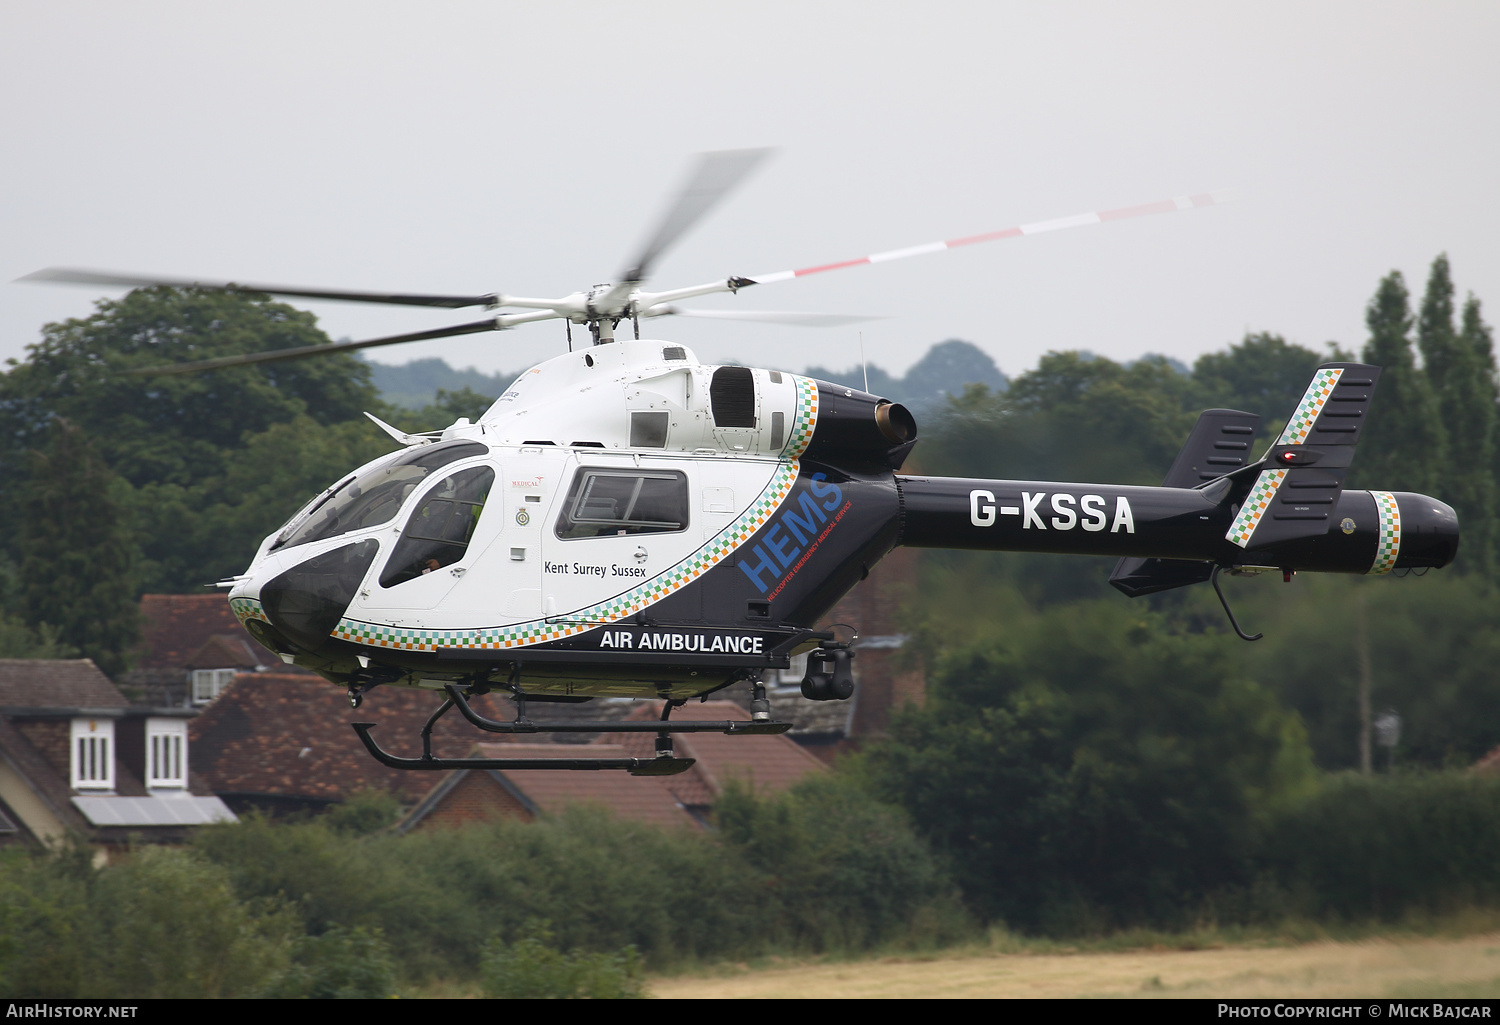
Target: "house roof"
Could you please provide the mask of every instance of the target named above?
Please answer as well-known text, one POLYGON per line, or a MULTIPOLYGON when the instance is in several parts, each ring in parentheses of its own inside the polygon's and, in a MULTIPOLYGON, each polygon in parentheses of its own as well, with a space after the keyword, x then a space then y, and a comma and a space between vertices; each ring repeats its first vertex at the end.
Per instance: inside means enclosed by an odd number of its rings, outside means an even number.
MULTIPOLYGON (((419 732, 442 698, 432 691, 396 686, 375 687, 357 712, 349 708, 344 689, 314 676, 271 673, 240 673, 218 700, 189 725, 195 774, 218 794, 339 801, 365 789, 382 789, 422 805, 413 812, 412 826, 466 774, 491 770, 460 770, 442 774, 389 768, 372 759, 348 724, 355 720, 379 723, 373 735, 384 749, 404 758, 421 755, 419 732)), ((668 777, 635 777, 620 771, 505 770, 494 782, 521 795, 539 811, 554 812, 570 802, 596 802, 627 818, 662 824, 695 822, 685 807, 710 805, 730 779, 743 778, 762 794, 782 790, 809 773, 826 771, 824 764, 784 736, 677 735, 678 754, 699 760, 687 773, 668 777)), ((571 744, 487 741, 456 713, 448 713, 433 728, 433 754, 459 758, 477 749, 484 758, 652 757, 654 734, 628 734, 614 743, 571 744)), ((691 704, 674 712, 676 719, 748 720, 749 714, 730 701, 691 704)), ((507 721, 515 715, 511 703, 494 694, 470 699, 478 714, 507 721)), ((656 703, 642 704, 631 717, 655 718, 656 703)))
POLYGON ((0 659, 0 708, 88 708, 92 709, 125 708, 129 703, 115 685, 88 659, 60 660, 0 659))
MULTIPOLYGON (((595 803, 623 818, 661 825, 693 825, 694 821, 666 788, 656 784, 660 777, 635 777, 623 771, 504 770, 502 774, 537 808, 546 813, 557 813, 571 803, 595 803)), ((633 757, 623 745, 597 743, 588 745, 482 743, 475 745, 476 756, 490 758, 575 758, 579 756, 605 758, 633 757)))
MULTIPOLYGON (((125 712, 128 704, 117 688, 90 660, 0 660, 0 786, 6 804, 34 838, 49 844, 71 830, 95 838, 125 839, 123 827, 169 827, 167 839, 179 840, 177 828, 216 818, 233 818, 217 799, 206 795, 194 769, 188 790, 181 795, 161 796, 151 793, 121 754, 132 739, 117 731, 113 748, 114 792, 103 794, 73 790, 69 780, 67 723, 48 722, 51 717, 86 710, 90 712, 125 712), (44 713, 41 717, 26 714, 28 710, 44 713)), ((140 715, 160 714, 163 710, 136 708, 140 715)), ((162 835, 159 829, 149 829, 148 834, 162 835)))
POLYGON ((0 787, 8 791, 7 803, 11 805, 36 839, 47 842, 62 838, 68 830, 82 831, 88 824, 71 804, 72 792, 65 777, 4 717, 0 717, 0 764, 10 778, 0 782, 0 787))
MULTIPOLYGON (((569 803, 596 803, 625 818, 661 825, 696 825, 701 821, 696 810, 710 806, 732 779, 744 780, 762 795, 780 792, 811 773, 827 772, 825 764, 783 735, 675 734, 676 755, 695 759, 695 765, 674 776, 635 777, 620 771, 482 770, 529 808, 553 814, 569 803)), ((480 758, 654 757, 655 733, 623 734, 617 742, 580 744, 493 742, 476 744, 475 751, 480 758)), ((402 829, 412 829, 440 808, 476 770, 455 770, 436 782, 403 822, 402 829)), ((732 701, 691 703, 674 711, 673 720, 748 721, 751 715, 732 701)), ((625 718, 638 721, 657 718, 658 706, 654 702, 638 704, 625 718)))
MULTIPOLYGON (((378 687, 368 693, 360 710, 350 709, 345 690, 314 675, 266 672, 237 674, 234 683, 189 726, 195 772, 218 794, 339 801, 365 789, 387 790, 414 801, 433 785, 435 773, 388 768, 370 757, 349 723, 366 720, 380 725, 371 734, 385 750, 402 757, 421 756, 420 730, 444 699, 433 691, 397 686, 378 687)), ((438 721, 433 733, 433 754, 461 758, 481 735, 454 711, 438 721)), ((494 696, 471 699, 471 705, 482 715, 506 719, 513 717, 494 696)))
POLYGON ((228 636, 237 642, 232 660, 210 666, 202 663, 199 668, 235 668, 275 664, 275 657, 253 641, 240 624, 223 594, 147 594, 141 598, 142 638, 145 654, 137 666, 141 669, 184 668, 217 637, 228 636), (252 661, 243 661, 248 653, 252 661))
POLYGON ((252 669, 272 663, 273 659, 270 654, 250 641, 244 632, 240 634, 215 634, 183 661, 182 666, 188 669, 252 669))
MULTIPOLYGON (((745 782, 762 796, 783 791, 810 773, 828 771, 825 764, 784 735, 729 735, 721 733, 675 734, 675 745, 678 756, 696 758, 695 766, 684 774, 659 778, 684 805, 709 805, 733 779, 745 782)), ((676 721, 709 720, 750 721, 750 714, 734 702, 725 701, 692 702, 673 711, 672 719, 676 721)), ((634 757, 649 757, 654 751, 654 734, 629 734, 623 742, 634 757)), ((630 716, 636 719, 655 718, 650 709, 640 708, 630 716)))

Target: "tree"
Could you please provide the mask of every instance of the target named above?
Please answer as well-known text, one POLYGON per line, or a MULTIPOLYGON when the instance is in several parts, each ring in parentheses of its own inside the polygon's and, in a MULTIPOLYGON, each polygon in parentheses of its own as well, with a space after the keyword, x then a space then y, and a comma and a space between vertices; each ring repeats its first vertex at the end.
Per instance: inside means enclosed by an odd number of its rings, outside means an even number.
POLYGON ((121 499, 124 485, 104 464, 81 429, 58 418, 52 423, 48 448, 32 454, 27 483, 21 495, 21 586, 28 624, 39 632, 55 628, 62 642, 77 648, 111 676, 124 670, 140 634, 135 596, 135 569, 140 558, 121 499))
POLYGON ((951 339, 931 346, 925 355, 909 368, 900 385, 901 400, 914 408, 930 409, 940 407, 945 398, 961 394, 964 387, 973 382, 1003 393, 1009 380, 988 354, 968 341, 951 339))
POLYGON ((303 415, 243 438, 240 447, 224 452, 222 473, 184 486, 168 483, 143 486, 135 494, 135 501, 149 527, 142 531, 143 564, 141 577, 148 591, 185 591, 245 570, 262 538, 273 532, 312 497, 353 470, 394 447, 392 440, 365 418, 323 426, 309 416, 303 415))
POLYGON ((1369 414, 1370 420, 1362 434, 1359 454, 1349 482, 1351 487, 1412 491, 1431 494, 1437 491, 1446 462, 1447 436, 1435 398, 1425 374, 1415 366, 1410 337, 1412 322, 1408 292, 1399 270, 1383 278, 1365 313, 1370 336, 1363 353, 1364 361, 1384 368, 1369 414))
MULTIPOLYGON (((14 523, 25 519, 20 506, 34 466, 29 453, 49 446, 53 421, 60 417, 90 439, 91 452, 124 484, 112 488, 110 497, 123 518, 135 522, 144 559, 138 581, 153 590, 182 591, 242 570, 260 540, 317 491, 390 445, 359 413, 366 408, 390 416, 371 388, 369 367, 349 355, 232 368, 187 376, 137 376, 130 371, 171 362, 327 342, 311 315, 261 296, 206 291, 154 288, 136 290, 119 301, 101 301, 94 316, 48 325, 26 359, 0 378, 0 516, 14 523), (246 450, 276 432, 274 456, 246 450), (358 418, 360 427, 352 432, 339 427, 358 418), (348 434, 328 440, 327 432, 348 434)), ((20 563, 25 554, 17 548, 23 529, 0 541, 20 563)))
POLYGON ((206 291, 152 288, 135 290, 119 301, 102 300, 94 316, 47 325, 26 360, 0 379, 0 435, 27 449, 53 416, 62 416, 97 440, 103 460, 135 488, 152 482, 186 485, 222 471, 224 453, 239 446, 242 437, 305 414, 324 425, 359 417, 363 409, 379 409, 367 366, 347 354, 175 376, 133 376, 131 372, 155 365, 328 342, 311 315, 261 296, 206 291))
MULTIPOLYGON (((1491 329, 1483 320, 1480 301, 1470 292, 1462 309, 1460 335, 1461 345, 1472 357, 1477 368, 1478 386, 1500 401, 1500 395, 1496 395, 1496 362, 1491 329)), ((1500 424, 1492 428, 1490 450, 1490 477, 1494 507, 1500 510, 1500 435, 1500 424)), ((1496 526, 1491 524, 1490 540, 1493 558, 1500 558, 1500 538, 1495 534, 1496 526)))
POLYGON ((973 387, 953 404, 951 419, 940 427, 940 440, 922 451, 923 465, 932 472, 1047 480, 1082 480, 1159 484, 1196 417, 1197 395, 1192 379, 1180 373, 1159 357, 1146 357, 1127 367, 1083 352, 1051 352, 1042 358, 1037 368, 1014 379, 1003 394, 973 387))
POLYGON ((1418 321, 1418 343, 1449 441, 1447 464, 1437 482, 1437 495, 1454 506, 1465 534, 1458 560, 1459 567, 1487 574, 1493 570, 1494 550, 1495 479, 1493 474, 1496 390, 1493 374, 1493 357, 1481 332, 1454 330, 1453 286, 1445 253, 1434 260, 1418 321))
POLYGON ((1196 902, 1219 887, 1245 882, 1256 823, 1312 782, 1312 766, 1302 726, 1270 693, 1242 675, 1232 642, 1219 635, 1174 633, 1163 618, 1115 602, 1096 601, 1055 606, 1037 614, 1011 605, 987 638, 940 656, 924 708, 899 717, 890 739, 874 747, 868 763, 876 785, 906 808, 921 832, 949 859, 973 909, 1023 929, 1073 933, 1135 923, 1179 924, 1196 902))
POLYGON ((1281 335, 1264 332, 1246 335, 1241 342, 1224 351, 1206 354, 1195 360, 1192 375, 1201 389, 1204 403, 1256 413, 1262 416, 1267 432, 1273 424, 1285 422, 1305 392, 1315 370, 1326 359, 1315 351, 1299 345, 1287 343, 1281 335))

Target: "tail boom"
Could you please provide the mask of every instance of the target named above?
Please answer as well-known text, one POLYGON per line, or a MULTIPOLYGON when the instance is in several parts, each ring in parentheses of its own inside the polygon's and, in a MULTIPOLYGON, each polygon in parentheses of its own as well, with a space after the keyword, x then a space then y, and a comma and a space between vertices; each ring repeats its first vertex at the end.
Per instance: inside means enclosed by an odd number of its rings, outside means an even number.
POLYGON ((907 476, 896 475, 902 507, 900 544, 905 546, 1187 560, 1227 566, 1255 565, 1314 572, 1383 573, 1398 569, 1442 567, 1452 561, 1458 547, 1458 523, 1453 508, 1431 497, 1412 493, 1343 491, 1327 514, 1327 530, 1248 550, 1226 537, 1240 510, 1235 503, 1212 501, 1202 489, 907 476))

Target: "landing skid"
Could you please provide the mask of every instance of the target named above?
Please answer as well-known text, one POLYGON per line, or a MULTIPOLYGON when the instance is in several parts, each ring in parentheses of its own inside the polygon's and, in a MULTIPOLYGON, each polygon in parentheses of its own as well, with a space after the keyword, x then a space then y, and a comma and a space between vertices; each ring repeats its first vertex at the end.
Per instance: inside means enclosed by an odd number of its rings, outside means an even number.
POLYGON ((542 759, 437 758, 426 752, 419 758, 397 757, 381 749, 369 733, 376 723, 352 723, 353 727, 372 756, 388 767, 406 770, 487 769, 498 770, 594 770, 621 769, 638 776, 674 775, 685 771, 695 763, 695 759, 669 757, 608 759, 600 758, 542 759))
POLYGON ((423 755, 415 758, 397 756, 383 750, 369 734, 375 723, 359 722, 351 724, 370 754, 385 766, 405 770, 485 769, 498 770, 624 770, 635 776, 661 776, 682 773, 694 764, 696 759, 675 757, 671 735, 677 733, 720 733, 730 735, 771 735, 787 733, 793 723, 770 720, 763 688, 755 686, 752 721, 669 721, 671 710, 685 702, 668 699, 664 704, 660 719, 654 722, 618 722, 532 721, 526 715, 524 695, 517 694, 518 716, 513 722, 488 719, 474 710, 458 685, 447 685, 448 698, 428 720, 421 732, 423 755), (483 731, 500 734, 586 733, 656 733, 656 757, 644 758, 439 758, 431 754, 431 733, 436 721, 456 705, 468 721, 483 731))

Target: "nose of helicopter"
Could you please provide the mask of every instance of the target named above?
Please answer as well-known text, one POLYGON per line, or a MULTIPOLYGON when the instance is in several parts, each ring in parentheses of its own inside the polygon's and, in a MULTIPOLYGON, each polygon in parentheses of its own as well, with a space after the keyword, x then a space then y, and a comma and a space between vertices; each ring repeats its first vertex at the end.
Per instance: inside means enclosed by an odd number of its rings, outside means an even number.
POLYGON ((1412 493, 1394 493, 1400 512, 1400 545, 1395 568, 1440 568, 1452 562, 1457 552, 1459 541, 1459 526, 1456 513, 1452 507, 1429 496, 1412 493))
POLYGON ((260 598, 263 609, 272 626, 289 640, 306 649, 317 650, 326 644, 377 555, 379 542, 370 539, 339 547, 313 557, 279 574, 261 587, 260 598))

